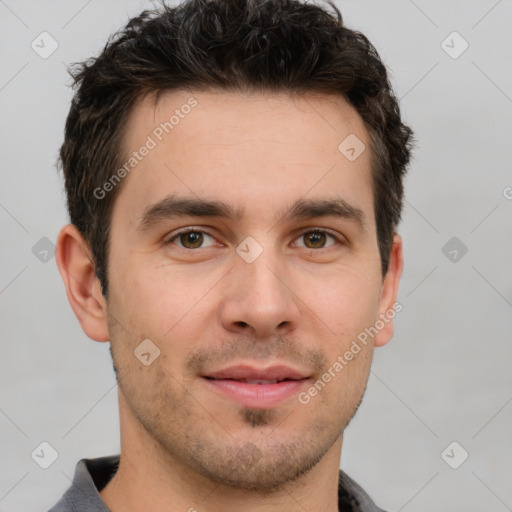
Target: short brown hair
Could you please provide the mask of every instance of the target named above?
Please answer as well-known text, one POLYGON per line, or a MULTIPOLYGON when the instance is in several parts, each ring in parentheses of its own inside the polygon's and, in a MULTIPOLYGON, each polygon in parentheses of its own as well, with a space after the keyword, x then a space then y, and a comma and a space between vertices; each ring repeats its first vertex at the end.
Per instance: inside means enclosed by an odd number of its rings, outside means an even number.
POLYGON ((108 292, 108 270, 109 236, 112 209, 121 185, 99 200, 93 192, 111 178, 122 163, 123 128, 135 102, 144 95, 153 94, 158 98, 163 92, 179 88, 266 91, 315 92, 341 95, 358 111, 370 135, 372 155, 372 175, 377 234, 383 277, 387 271, 394 232, 401 216, 404 190, 403 181, 413 142, 413 131, 401 121, 399 105, 390 85, 386 69, 374 47, 365 36, 344 26, 341 13, 330 0, 326 2, 331 10, 297 0, 188 0, 176 6, 161 5, 130 20, 124 29, 112 35, 99 56, 77 64, 70 72, 74 80, 75 92, 65 126, 65 139, 60 150, 59 163, 64 175, 70 221, 82 234, 89 245, 104 295, 108 292))

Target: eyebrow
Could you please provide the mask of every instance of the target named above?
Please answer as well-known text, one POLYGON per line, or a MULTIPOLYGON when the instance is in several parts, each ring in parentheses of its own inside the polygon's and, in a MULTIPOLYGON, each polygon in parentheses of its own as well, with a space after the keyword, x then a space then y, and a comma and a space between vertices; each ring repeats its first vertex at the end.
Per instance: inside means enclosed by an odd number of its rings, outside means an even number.
MULTIPOLYGON (((178 197, 170 195, 146 208, 140 218, 137 231, 143 232, 148 230, 163 221, 178 217, 201 217, 218 218, 239 221, 243 218, 244 210, 219 201, 185 197, 178 197)), ((345 219, 352 222, 362 231, 366 231, 367 221, 366 216, 362 210, 352 205, 341 197, 324 199, 297 200, 292 206, 284 209, 284 213, 278 216, 279 222, 286 221, 311 219, 330 216, 345 219)))

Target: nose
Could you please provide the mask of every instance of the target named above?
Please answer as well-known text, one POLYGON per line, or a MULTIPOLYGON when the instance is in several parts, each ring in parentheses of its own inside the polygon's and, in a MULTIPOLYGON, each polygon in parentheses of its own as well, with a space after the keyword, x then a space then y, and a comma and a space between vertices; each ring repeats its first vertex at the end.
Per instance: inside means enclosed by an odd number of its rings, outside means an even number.
POLYGON ((227 284, 220 309, 220 319, 223 326, 228 331, 252 336, 258 339, 262 339, 291 332, 297 328, 300 315, 299 305, 300 300, 294 291, 294 284, 291 277, 291 273, 287 270, 284 262, 279 260, 279 256, 269 249, 265 249, 261 255, 252 263, 248 263, 238 256, 234 267, 226 277, 227 284))

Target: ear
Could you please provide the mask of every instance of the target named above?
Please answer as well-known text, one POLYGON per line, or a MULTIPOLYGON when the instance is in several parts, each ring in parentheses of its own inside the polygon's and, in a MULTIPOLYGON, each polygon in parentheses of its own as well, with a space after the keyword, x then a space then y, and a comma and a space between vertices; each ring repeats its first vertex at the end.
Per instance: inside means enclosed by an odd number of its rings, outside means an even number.
POLYGON ((397 313, 402 310, 402 305, 397 302, 399 283, 403 268, 403 253, 402 240, 400 235, 395 234, 393 240, 389 263, 387 272, 383 282, 379 304, 379 315, 378 319, 384 324, 383 328, 379 330, 374 339, 374 347, 382 346, 390 341, 394 333, 394 318, 397 313))
POLYGON ((96 275, 92 256, 87 243, 78 230, 73 224, 67 224, 61 230, 58 237, 56 249, 56 262, 65 286, 69 302, 86 335, 93 340, 101 342, 109 340, 106 306, 106 302, 101 292, 101 284, 96 275))

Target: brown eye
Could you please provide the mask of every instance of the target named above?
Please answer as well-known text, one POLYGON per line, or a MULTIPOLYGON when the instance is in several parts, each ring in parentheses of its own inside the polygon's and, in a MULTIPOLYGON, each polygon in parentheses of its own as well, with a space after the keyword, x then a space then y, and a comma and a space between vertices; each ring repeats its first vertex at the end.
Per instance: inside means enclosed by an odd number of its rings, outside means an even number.
POLYGON ((325 233, 314 232, 310 232, 305 235, 306 245, 307 246, 311 248, 315 248, 322 247, 325 243, 326 236, 325 233))
POLYGON ((189 230, 176 234, 175 236, 168 240, 167 244, 173 244, 177 240, 180 242, 176 244, 179 247, 187 249, 196 249, 206 247, 208 247, 203 245, 207 238, 214 240, 211 236, 204 232, 199 230, 189 230))
POLYGON ((311 249, 321 249, 330 245, 326 245, 329 238, 330 238, 336 242, 336 238, 332 235, 324 231, 315 230, 313 231, 304 232, 299 238, 304 240, 304 247, 311 249))
POLYGON ((181 234, 179 238, 184 247, 189 248, 196 248, 201 246, 203 241, 203 233, 191 231, 186 233, 181 234))

